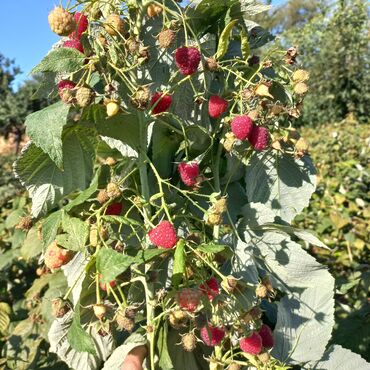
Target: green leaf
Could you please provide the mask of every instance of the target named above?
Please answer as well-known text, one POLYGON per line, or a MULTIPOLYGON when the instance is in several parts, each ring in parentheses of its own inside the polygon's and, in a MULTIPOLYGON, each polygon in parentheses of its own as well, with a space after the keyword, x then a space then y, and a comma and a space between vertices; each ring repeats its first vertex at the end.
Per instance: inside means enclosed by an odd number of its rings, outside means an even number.
POLYGON ((175 249, 174 259, 173 270, 172 281, 175 287, 178 287, 182 280, 185 272, 185 243, 184 241, 180 241, 177 245, 175 249))
POLYGON ((63 165, 62 142, 62 134, 64 126, 67 124, 70 107, 62 102, 58 102, 39 111, 31 114, 27 117, 25 124, 27 129, 26 132, 35 145, 41 148, 44 152, 48 154, 49 156, 60 169, 63 165))
POLYGON ((144 264, 149 262, 156 258, 156 257, 168 252, 170 251, 158 248, 151 248, 153 249, 148 249, 137 251, 139 252, 135 255, 135 259, 136 263, 140 264, 144 264))
MULTIPOLYGON (((97 333, 97 329, 92 325, 86 325, 86 333, 93 342, 97 355, 86 352, 79 352, 72 348, 67 337, 71 324, 73 312, 71 311, 62 318, 54 320, 48 333, 48 337, 50 344, 50 352, 55 353, 72 369, 85 370, 95 370, 100 368, 102 363, 107 360, 107 359, 112 352, 114 347, 113 337, 109 335, 103 337, 97 333)), ((78 347, 79 343, 75 343, 78 347)))
POLYGON ((62 234, 57 236, 58 245, 59 244, 65 248, 74 251, 80 251, 84 250, 87 239, 89 235, 89 228, 88 224, 78 218, 72 217, 65 213, 62 220, 62 225, 63 229, 66 234, 62 234))
POLYGON ((96 351, 94 343, 92 339, 82 327, 80 320, 80 312, 79 305, 77 305, 74 314, 71 326, 68 330, 67 338, 72 348, 78 352, 87 352, 93 355, 96 355, 96 351))
POLYGON ((21 155, 15 163, 14 168, 16 175, 27 189, 32 200, 32 213, 34 217, 43 215, 53 208, 62 197, 78 189, 84 190, 90 183, 93 171, 93 161, 95 157, 95 132, 86 128, 74 127, 65 133, 63 139, 63 163, 64 171, 61 171, 50 158, 47 154, 31 142, 24 148, 21 155))
POLYGON ((55 241, 57 233, 62 221, 63 215, 63 210, 58 210, 58 211, 51 213, 47 218, 43 220, 42 225, 42 238, 43 246, 46 247, 50 245, 53 241, 55 241))
POLYGON ((49 284, 50 280, 54 278, 54 274, 44 274, 39 278, 34 280, 32 286, 26 291, 25 295, 28 299, 32 299, 36 296, 40 294, 44 287, 49 284))
POLYGON ((121 141, 117 139, 106 136, 101 136, 101 138, 111 149, 115 149, 119 151, 122 156, 130 158, 137 158, 138 154, 136 150, 132 149, 129 145, 125 144, 121 141))
MULTIPOLYGON (((258 284, 259 277, 258 273, 255 259, 253 255, 250 250, 249 246, 239 239, 236 243, 234 250, 234 256, 232 266, 233 275, 237 278, 242 277, 244 281, 253 284, 258 284)), ((247 290, 245 293, 249 293, 247 290)))
POLYGON ((159 358, 159 368, 162 370, 175 370, 172 363, 171 358, 168 351, 167 339, 168 335, 168 321, 164 320, 158 331, 158 337, 156 343, 158 350, 159 353, 161 354, 159 358))
POLYGON ((291 363, 302 363, 315 361, 320 359, 331 336, 331 332, 334 324, 334 280, 326 269, 287 236, 279 233, 266 231, 255 231, 247 227, 244 232, 244 238, 246 243, 255 256, 257 265, 271 275, 273 287, 287 294, 277 303, 278 309, 278 315, 274 334, 276 343, 272 351, 273 356, 284 362, 291 363))
POLYGON ((98 252, 96 263, 96 267, 98 271, 102 276, 101 280, 103 284, 107 284, 115 279, 119 275, 127 270, 132 264, 136 262, 135 257, 124 255, 117 252, 112 249, 107 248, 103 248, 98 252))
POLYGON ((176 345, 181 342, 181 338, 178 331, 171 328, 168 332, 167 339, 168 352, 170 355, 171 359, 174 369, 179 370, 192 370, 209 369, 209 363, 205 362, 204 358, 207 354, 208 351, 198 343, 196 349, 192 352, 188 352, 183 350, 182 346, 176 345))
POLYGON ((25 240, 21 248, 21 254, 24 259, 29 260, 41 254, 43 247, 42 241, 38 239, 38 232, 37 227, 32 227, 29 231, 25 240))
POLYGON ((39 347, 44 338, 35 335, 35 324, 31 320, 27 319, 26 320, 20 321, 12 331, 11 336, 7 338, 6 349, 6 357, 8 360, 7 364, 13 369, 22 370, 27 370, 32 367, 35 359, 40 353, 39 347))
POLYGON ((84 113, 82 120, 87 123, 94 122, 98 132, 108 144, 114 147, 119 148, 123 151, 127 150, 127 154, 134 157, 137 156, 136 151, 140 145, 138 133, 139 131, 139 124, 138 117, 134 114, 124 114, 120 113, 108 119, 104 106, 95 105, 87 109, 84 113), (117 140, 122 144, 128 145, 131 149, 130 150, 121 146, 115 141, 109 140, 109 138, 117 140))
POLYGON ((10 323, 10 317, 9 317, 11 313, 11 308, 7 303, 1 302, 0 303, 0 333, 4 335, 6 332, 10 323))
POLYGON ((37 66, 32 69, 31 74, 35 74, 43 72, 74 72, 82 68, 85 62, 86 56, 77 50, 70 48, 58 48, 51 51, 37 66))
POLYGON ((177 133, 171 132, 171 130, 162 126, 156 123, 153 128, 152 143, 152 160, 158 172, 162 178, 168 178, 172 175, 173 164, 176 152, 179 146, 182 139, 177 133))
POLYGON ((330 248, 320 241, 317 236, 316 236, 312 233, 306 230, 302 230, 288 225, 272 224, 266 223, 261 227, 265 230, 270 230, 281 231, 289 235, 293 235, 311 245, 319 247, 330 250, 330 248))
POLYGON ((198 0, 192 2, 192 6, 189 6, 186 13, 188 18, 191 23, 192 28, 196 34, 203 35, 209 30, 223 18, 224 14, 226 14, 229 7, 228 2, 224 0, 198 0))
POLYGON ((246 191, 249 202, 260 202, 273 209, 274 213, 279 216, 282 220, 289 222, 308 205, 310 198, 316 187, 316 181, 315 170, 309 157, 304 157, 299 160, 294 160, 291 156, 285 155, 280 155, 269 151, 258 155, 254 155, 247 167, 245 177, 246 187, 246 191))
POLYGON ((227 52, 233 27, 237 24, 237 20, 231 20, 225 27, 222 32, 220 36, 217 50, 216 55, 215 54, 216 59, 221 59, 226 53, 227 52))
POLYGON ((312 369, 317 370, 347 370, 351 369, 362 370, 370 370, 370 363, 366 362, 361 356, 346 349, 338 345, 333 345, 328 348, 323 357, 312 369))
POLYGON ((5 227, 8 229, 10 229, 14 227, 19 223, 20 219, 24 214, 24 211, 21 209, 16 209, 7 216, 5 222, 5 227))
POLYGON ((72 288, 72 301, 75 306, 82 302, 81 292, 88 294, 87 290, 83 292, 83 284, 85 280, 87 270, 89 264, 93 263, 93 259, 89 260, 82 252, 78 252, 70 262, 61 268, 67 280, 68 287, 72 288))

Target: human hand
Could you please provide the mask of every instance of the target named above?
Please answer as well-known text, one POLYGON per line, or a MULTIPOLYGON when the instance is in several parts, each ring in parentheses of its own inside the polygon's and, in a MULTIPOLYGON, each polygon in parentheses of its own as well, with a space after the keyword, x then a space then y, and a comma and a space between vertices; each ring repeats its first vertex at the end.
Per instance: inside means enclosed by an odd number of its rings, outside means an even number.
POLYGON ((122 365, 121 370, 143 370, 142 364, 144 360, 147 355, 147 347, 143 345, 136 347, 132 350, 129 353, 126 357, 123 364, 122 365))

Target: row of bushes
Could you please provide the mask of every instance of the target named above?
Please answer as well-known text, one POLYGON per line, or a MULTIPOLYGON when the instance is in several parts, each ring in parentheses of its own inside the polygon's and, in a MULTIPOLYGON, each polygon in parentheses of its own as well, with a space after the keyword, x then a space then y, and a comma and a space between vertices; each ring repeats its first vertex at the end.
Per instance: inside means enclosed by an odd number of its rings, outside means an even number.
POLYGON ((302 135, 310 140, 311 153, 318 171, 318 188, 305 212, 296 219, 298 225, 318 233, 320 238, 332 249, 328 251, 321 248, 312 249, 311 253, 328 267, 336 278, 336 307, 337 323, 333 336, 333 341, 360 354, 369 361, 370 355, 368 350, 370 345, 370 306, 367 296, 370 286, 370 231, 370 138, 368 126, 349 118, 339 123, 322 125, 315 128, 303 128, 302 135))

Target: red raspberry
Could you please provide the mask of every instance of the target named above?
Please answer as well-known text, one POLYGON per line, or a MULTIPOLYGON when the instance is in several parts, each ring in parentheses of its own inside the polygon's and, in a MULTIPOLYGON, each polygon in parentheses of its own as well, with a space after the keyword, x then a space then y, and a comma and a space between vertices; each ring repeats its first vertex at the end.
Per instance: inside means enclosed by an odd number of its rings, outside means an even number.
POLYGON ((185 185, 189 186, 193 186, 196 185, 198 176, 199 176, 199 166, 197 162, 187 163, 183 162, 178 165, 178 169, 181 179, 185 185))
POLYGON ((258 333, 254 332, 248 337, 242 338, 240 341, 240 347, 243 352, 250 354, 255 355, 260 353, 262 349, 262 339, 261 337, 258 333))
POLYGON ((71 261, 74 256, 74 252, 65 249, 58 246, 59 245, 55 242, 54 242, 48 246, 45 252, 44 258, 44 262, 47 267, 51 269, 57 269, 71 261))
POLYGON ((268 348, 272 348, 274 345, 274 341, 273 334, 271 328, 267 325, 263 324, 260 329, 258 333, 260 336, 262 340, 262 343, 263 347, 268 348))
POLYGON ((121 203, 113 203, 107 207, 105 214, 108 215, 120 215, 122 212, 123 208, 123 204, 121 203))
POLYGON ((177 300, 179 305, 182 309, 190 312, 194 312, 197 308, 200 302, 200 299, 201 293, 199 290, 190 288, 185 288, 183 289, 177 293, 177 300))
POLYGON ((200 331, 200 335, 204 343, 208 346, 212 346, 212 347, 217 345, 221 342, 225 335, 225 331, 223 328, 219 327, 215 327, 209 324, 207 325, 209 326, 204 326, 200 331))
POLYGON ((211 278, 205 282, 205 284, 200 285, 200 289, 203 293, 203 294, 207 295, 210 301, 211 301, 218 295, 220 291, 218 282, 216 278, 213 277, 211 278))
POLYGON ((234 135, 240 140, 244 141, 249 138, 250 134, 251 136, 252 130, 254 125, 252 120, 249 116, 245 115, 241 116, 238 116, 233 119, 231 123, 231 128, 234 135))
POLYGON ((177 237, 176 230, 170 222, 166 221, 162 221, 153 229, 148 233, 150 241, 156 246, 168 249, 172 248, 176 245, 177 241, 177 237))
POLYGON ((84 49, 82 44, 79 40, 73 39, 69 39, 71 40, 68 40, 63 43, 63 47, 68 48, 72 48, 77 50, 81 52, 82 53, 84 53, 84 49))
POLYGON ((180 69, 181 74, 186 75, 190 75, 196 72, 198 68, 201 59, 201 55, 198 49, 194 47, 181 47, 176 50, 175 55, 176 66, 180 69))
POLYGON ((152 106, 156 103, 157 103, 153 109, 153 114, 157 114, 168 111, 172 103, 172 96, 168 94, 164 94, 161 92, 156 92, 153 96, 151 100, 151 106, 152 106))
POLYGON ((68 36, 72 39, 77 39, 79 40, 84 32, 86 32, 86 31, 88 27, 88 20, 87 16, 79 12, 76 12, 74 16, 75 21, 77 25, 77 29, 68 36))
POLYGON ((58 84, 58 92, 61 98, 63 97, 63 90, 73 90, 76 86, 76 85, 73 81, 67 80, 61 80, 58 84))
POLYGON ((251 144, 254 148, 256 150, 261 151, 266 149, 269 141, 269 132, 267 128, 266 127, 258 126, 254 126, 251 134, 249 139, 251 144))
POLYGON ((227 109, 228 107, 228 102, 224 99, 219 96, 215 95, 210 97, 209 102, 208 109, 210 117, 218 119, 227 109))
POLYGON ((64 89, 71 89, 75 88, 76 84, 72 81, 68 80, 61 80, 58 84, 58 90, 59 92, 64 89))

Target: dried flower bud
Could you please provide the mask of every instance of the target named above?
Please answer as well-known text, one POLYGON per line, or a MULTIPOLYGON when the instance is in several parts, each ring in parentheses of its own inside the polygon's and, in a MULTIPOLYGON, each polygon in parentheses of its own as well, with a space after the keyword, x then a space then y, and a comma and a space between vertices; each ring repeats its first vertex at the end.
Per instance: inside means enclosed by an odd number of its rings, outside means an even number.
POLYGON ((33 225, 33 220, 31 216, 27 216, 20 218, 20 219, 17 225, 16 226, 17 229, 20 229, 26 231, 30 230, 33 225))

